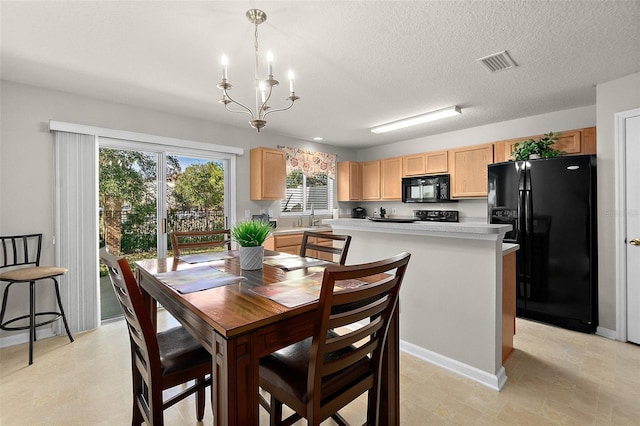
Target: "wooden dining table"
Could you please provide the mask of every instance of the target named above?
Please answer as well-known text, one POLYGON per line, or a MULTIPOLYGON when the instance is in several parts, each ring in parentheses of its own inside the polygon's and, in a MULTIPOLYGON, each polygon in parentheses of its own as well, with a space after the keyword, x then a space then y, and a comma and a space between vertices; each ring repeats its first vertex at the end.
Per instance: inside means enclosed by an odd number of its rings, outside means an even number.
MULTIPOLYGON (((157 302, 161 305, 212 354, 212 406, 215 425, 259 425, 259 361, 261 357, 312 335, 318 299, 296 306, 288 307, 257 292, 285 282, 291 284, 303 278, 322 281, 322 265, 297 268, 291 267, 291 258, 287 258, 289 267, 280 267, 275 260, 290 256, 266 250, 264 267, 259 270, 241 270, 237 251, 219 252, 215 259, 204 262, 192 263, 176 258, 149 259, 136 262, 136 275, 153 318, 157 313, 157 302), (173 271, 188 276, 190 272, 202 271, 203 266, 213 267, 217 273, 224 273, 238 278, 233 283, 199 291, 179 292, 163 278, 173 271)), ((390 328, 386 347, 381 380, 380 425, 399 425, 399 355, 398 308, 390 328)))

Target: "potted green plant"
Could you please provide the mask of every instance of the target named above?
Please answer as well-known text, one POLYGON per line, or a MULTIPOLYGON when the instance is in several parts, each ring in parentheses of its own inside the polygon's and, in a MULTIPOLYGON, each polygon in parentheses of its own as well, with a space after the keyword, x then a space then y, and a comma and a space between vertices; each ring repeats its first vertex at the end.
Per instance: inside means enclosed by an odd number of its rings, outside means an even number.
POLYGON ((264 242, 271 234, 273 230, 270 224, 261 220, 247 220, 236 224, 231 230, 231 237, 233 241, 237 242, 240 247, 240 261, 241 269, 248 270, 256 270, 262 268, 264 253, 264 242))
POLYGON ((520 161, 538 158, 550 158, 559 156, 565 153, 552 147, 558 139, 560 133, 556 133, 550 132, 537 139, 530 139, 516 143, 513 147, 512 154, 516 161, 520 161))

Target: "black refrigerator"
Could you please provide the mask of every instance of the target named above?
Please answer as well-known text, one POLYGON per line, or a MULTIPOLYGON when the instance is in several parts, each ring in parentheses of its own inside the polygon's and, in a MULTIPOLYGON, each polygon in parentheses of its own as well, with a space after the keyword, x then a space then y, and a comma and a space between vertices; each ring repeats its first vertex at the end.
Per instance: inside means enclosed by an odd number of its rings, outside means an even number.
POLYGON ((511 224, 514 230, 505 234, 505 241, 519 244, 516 267, 516 315, 573 330, 592 333, 598 325, 597 300, 596 159, 593 154, 524 161, 514 161, 488 165, 488 217, 490 223, 511 224))

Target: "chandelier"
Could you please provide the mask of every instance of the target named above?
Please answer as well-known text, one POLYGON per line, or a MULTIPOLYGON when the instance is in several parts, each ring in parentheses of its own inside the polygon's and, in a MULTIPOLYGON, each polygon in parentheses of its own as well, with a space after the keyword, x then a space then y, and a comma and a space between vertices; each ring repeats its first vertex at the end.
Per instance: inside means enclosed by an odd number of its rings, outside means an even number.
POLYGON ((222 81, 216 86, 223 91, 223 97, 218 101, 225 105, 226 109, 231 112, 249 114, 251 117, 249 124, 259 132, 267 123, 265 117, 271 113, 290 109, 299 97, 295 94, 293 86, 294 77, 293 73, 290 69, 288 74, 290 95, 286 98, 290 103, 287 107, 272 109, 268 104, 272 94, 273 87, 280 83, 273 76, 273 56, 270 51, 267 54, 267 78, 263 80, 259 78, 259 68, 258 25, 266 21, 267 17, 266 13, 258 9, 251 9, 246 12, 247 19, 255 26, 254 38, 255 58, 255 112, 250 108, 232 98, 229 93, 233 86, 229 82, 227 76, 228 59, 224 54, 222 58, 222 81), (242 109, 232 109, 229 105, 236 105, 242 109))

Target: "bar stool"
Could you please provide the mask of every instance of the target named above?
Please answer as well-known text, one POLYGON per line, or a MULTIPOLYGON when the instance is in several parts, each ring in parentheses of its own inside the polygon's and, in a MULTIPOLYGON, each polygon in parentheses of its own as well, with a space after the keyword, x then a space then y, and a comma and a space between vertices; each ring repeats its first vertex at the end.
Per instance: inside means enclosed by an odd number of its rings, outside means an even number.
POLYGON ((36 339, 36 328, 45 325, 52 323, 62 318, 70 342, 74 341, 69 329, 62 305, 58 282, 55 277, 65 274, 69 269, 61 267, 40 267, 40 260, 42 237, 42 233, 12 236, 0 236, 1 256, 0 271, 6 268, 6 272, 0 273, 0 281, 9 283, 4 290, 2 305, 0 312, 0 330, 29 330, 29 365, 33 364, 33 343, 36 339), (30 290, 30 297, 29 314, 19 316, 5 320, 9 289, 15 284, 24 284, 29 282, 30 290), (36 308, 36 282, 47 279, 51 279, 54 285, 59 311, 46 311, 38 312, 36 308), (28 325, 11 325, 26 319, 30 320, 28 325), (49 316, 38 323, 39 318, 49 316))

